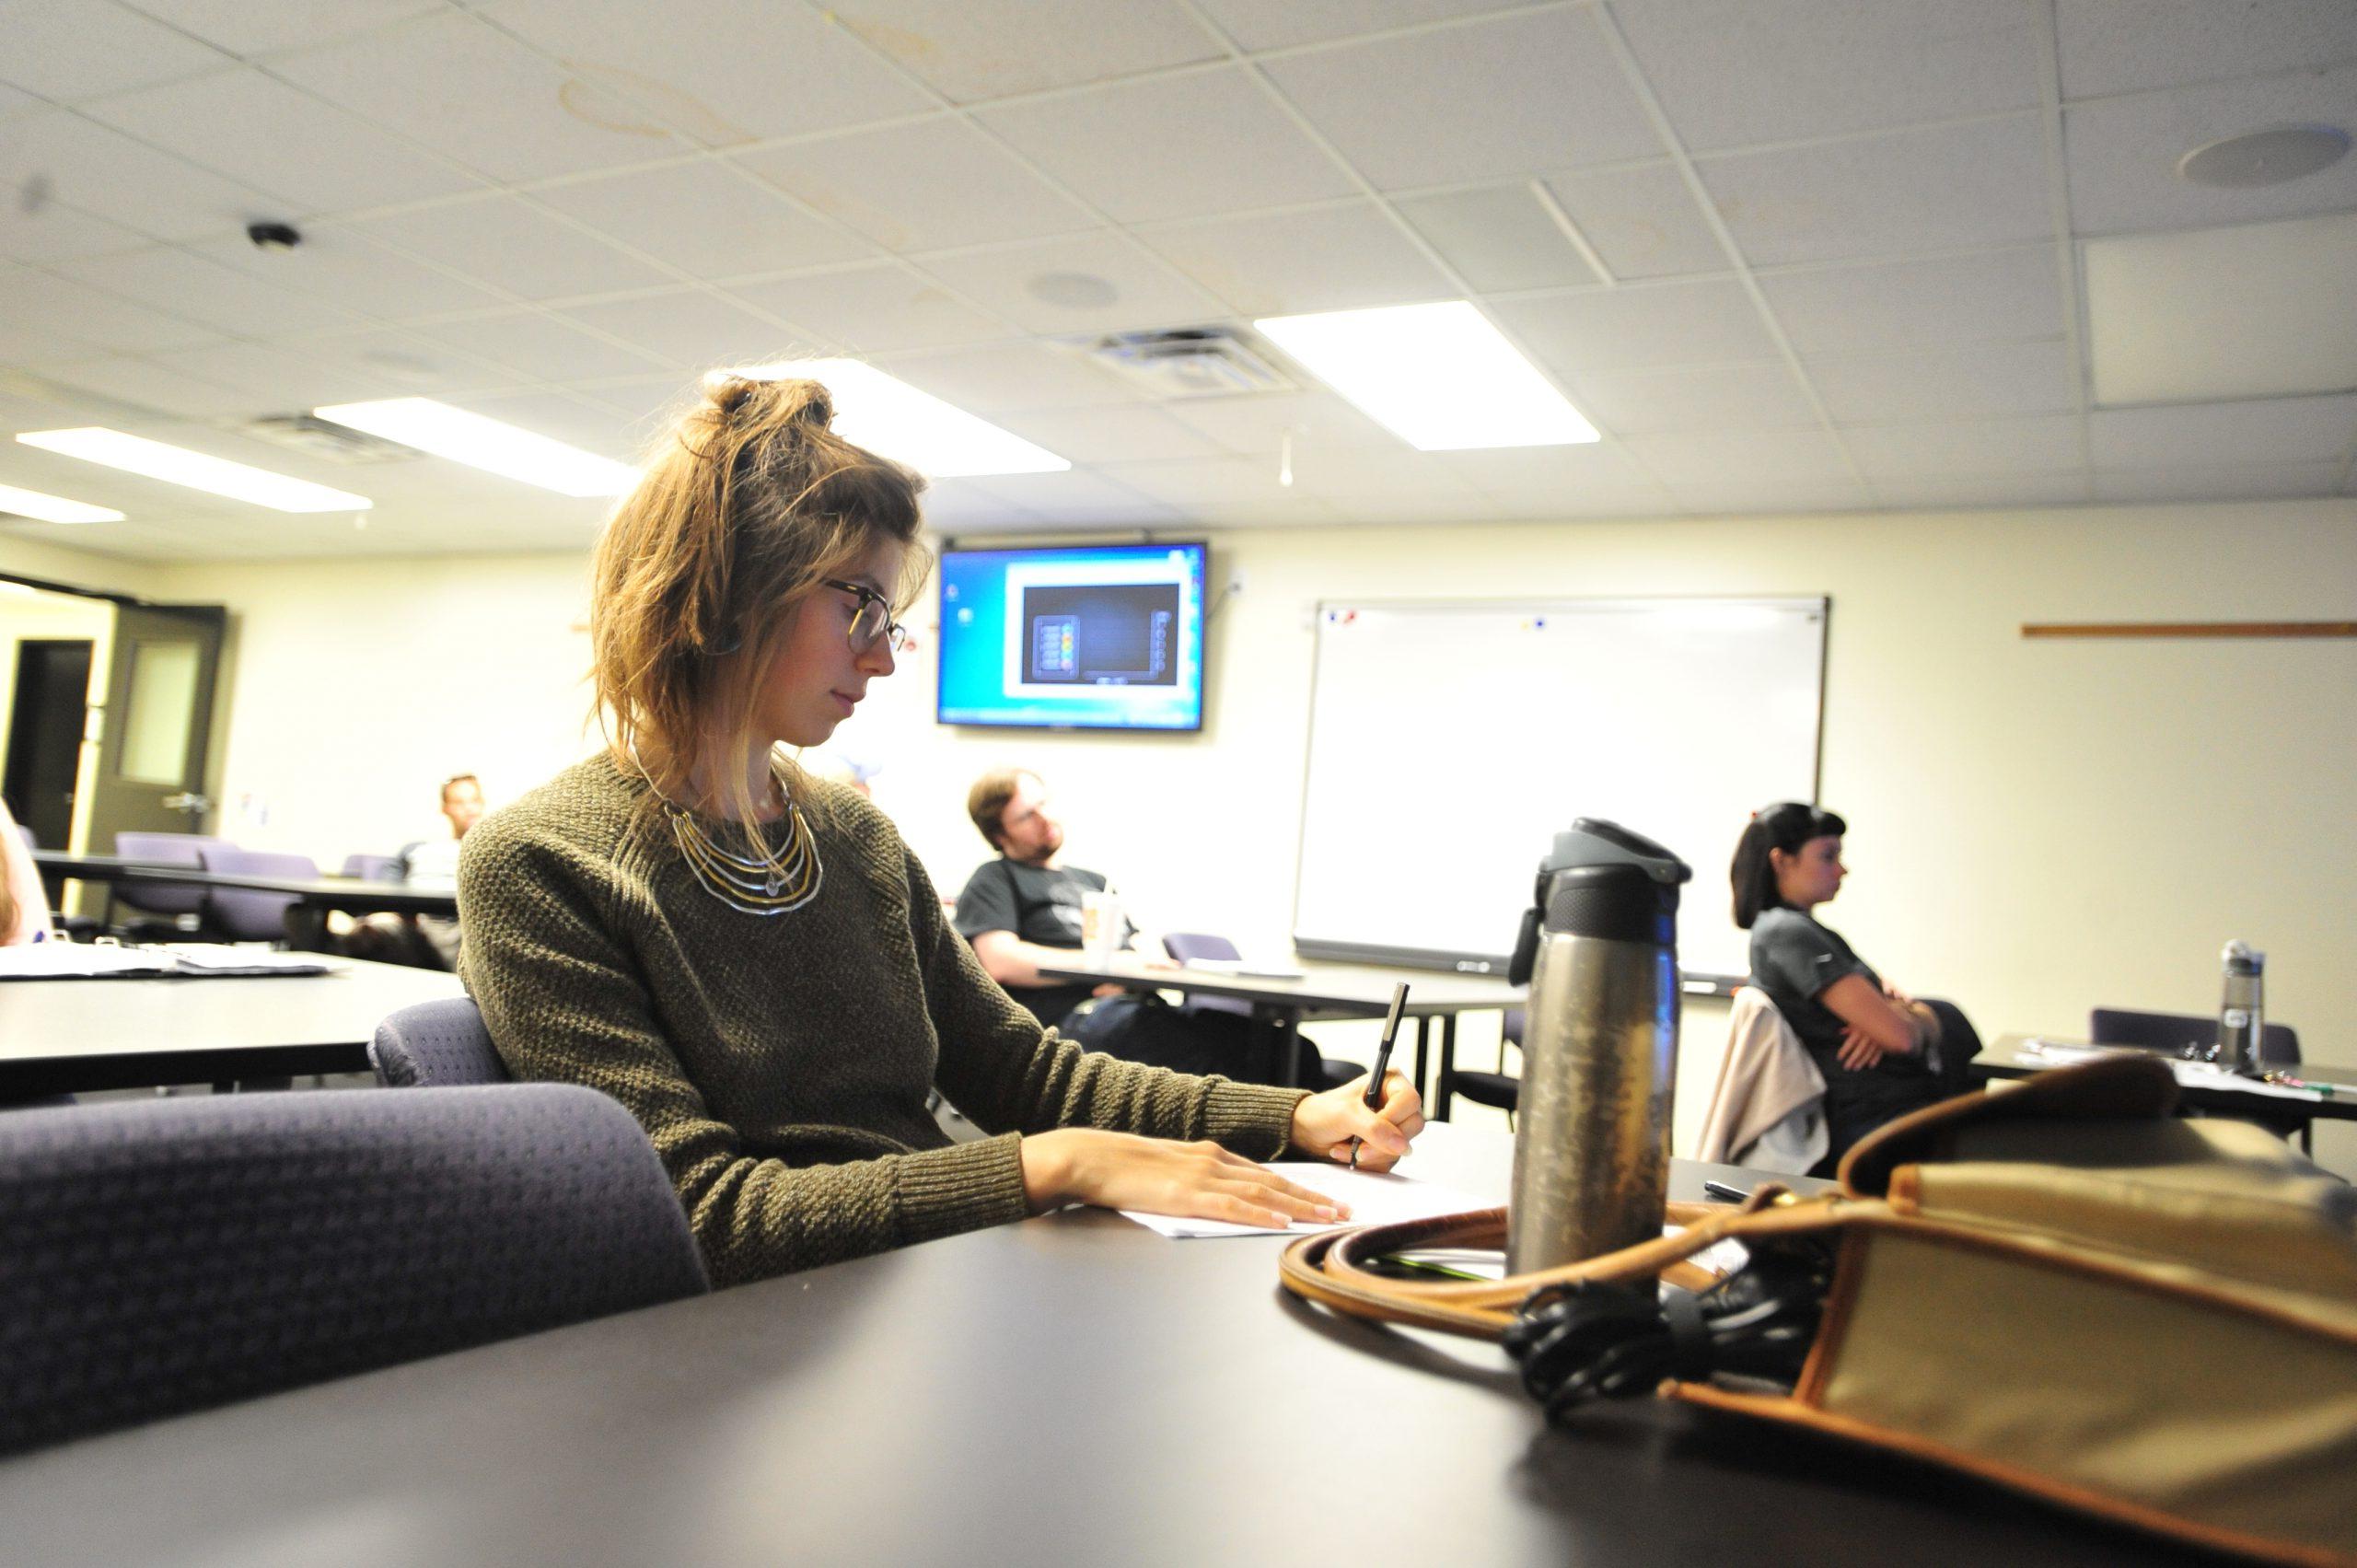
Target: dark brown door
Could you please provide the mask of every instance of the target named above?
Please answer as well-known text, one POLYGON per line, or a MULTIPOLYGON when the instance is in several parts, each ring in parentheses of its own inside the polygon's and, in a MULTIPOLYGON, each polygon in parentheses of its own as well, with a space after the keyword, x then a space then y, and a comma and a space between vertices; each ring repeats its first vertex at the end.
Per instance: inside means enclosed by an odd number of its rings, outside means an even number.
POLYGON ((214 819, 214 804, 204 794, 205 772, 224 622, 221 607, 119 607, 110 663, 87 853, 111 854, 118 831, 206 832, 214 819))
POLYGON ((68 848, 87 706, 93 645, 88 639, 26 639, 17 644, 17 665, 6 741, 5 793, 11 812, 44 849, 68 848))

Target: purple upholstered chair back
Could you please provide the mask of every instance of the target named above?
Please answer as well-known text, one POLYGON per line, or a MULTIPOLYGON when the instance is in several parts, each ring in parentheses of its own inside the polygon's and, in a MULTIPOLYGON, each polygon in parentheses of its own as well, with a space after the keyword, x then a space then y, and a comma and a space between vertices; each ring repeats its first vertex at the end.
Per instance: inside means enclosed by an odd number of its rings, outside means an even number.
POLYGON ((412 1005, 391 1014, 379 1024, 367 1049, 381 1085, 388 1087, 435 1087, 509 1082, 510 1076, 493 1046, 476 1004, 470 998, 459 997, 412 1005))
POLYGON ((347 856, 340 871, 342 876, 375 881, 394 882, 401 881, 401 863, 398 857, 363 854, 354 854, 347 856))
MULTIPOLYGON (((296 900, 293 895, 249 889, 213 889, 210 919, 229 938, 238 940, 277 940, 285 936, 284 914, 296 900)), ((208 871, 242 875, 306 879, 319 877, 319 867, 309 857, 296 854, 245 850, 226 846, 203 848, 200 853, 201 865, 208 871)))
MULTIPOLYGON (((227 840, 211 836, 164 832, 120 831, 115 834, 115 854, 122 858, 202 868, 203 850, 235 848, 227 840)), ((168 916, 205 912, 208 889, 198 888, 173 888, 117 884, 112 890, 116 901, 146 913, 168 916)))
POLYGON ((644 1132, 619 1103, 579 1086, 519 1085, 392 1093, 330 1092, 123 1101, 0 1115, 0 1233, 9 1239, 0 1294, 7 1354, 0 1359, 0 1450, 19 1449, 701 1293, 708 1283, 681 1206, 644 1132))
MULTIPOLYGON (((1162 939, 1167 955, 1183 965, 1196 959, 1239 960, 1241 953, 1229 939, 1214 934, 1194 933, 1167 933, 1162 939)), ((1231 1013, 1249 1016, 1252 1005, 1241 999, 1191 994, 1183 1005, 1183 1011, 1231 1013)))

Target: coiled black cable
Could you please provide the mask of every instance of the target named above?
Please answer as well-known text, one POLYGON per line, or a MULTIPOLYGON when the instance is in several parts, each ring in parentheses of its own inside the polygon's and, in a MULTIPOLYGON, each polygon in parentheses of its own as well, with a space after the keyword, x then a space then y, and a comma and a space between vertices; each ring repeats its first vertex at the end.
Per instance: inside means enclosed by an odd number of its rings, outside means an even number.
POLYGON ((1833 1248, 1820 1237, 1801 1236, 1750 1242, 1747 1264, 1706 1292, 1662 1291, 1655 1284, 1578 1283, 1544 1287, 1527 1299, 1501 1342, 1520 1366, 1524 1386, 1554 1420, 1590 1400, 1649 1395, 1666 1378, 1694 1381, 1724 1376, 1791 1389, 1816 1338, 1833 1270, 1833 1248))

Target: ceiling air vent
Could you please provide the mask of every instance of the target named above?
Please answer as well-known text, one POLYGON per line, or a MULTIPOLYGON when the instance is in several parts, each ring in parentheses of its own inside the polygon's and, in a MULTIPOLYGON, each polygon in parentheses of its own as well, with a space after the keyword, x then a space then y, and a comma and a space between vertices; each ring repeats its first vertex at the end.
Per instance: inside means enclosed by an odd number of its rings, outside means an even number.
POLYGON ((327 461, 344 465, 361 465, 409 459, 422 456, 418 449, 306 414, 259 417, 240 426, 243 434, 327 461))
POLYGON ((1115 334, 1091 340, 1080 346, 1098 364, 1160 399, 1189 399, 1292 390, 1297 383, 1276 367, 1267 354, 1235 331, 1215 327, 1115 334))

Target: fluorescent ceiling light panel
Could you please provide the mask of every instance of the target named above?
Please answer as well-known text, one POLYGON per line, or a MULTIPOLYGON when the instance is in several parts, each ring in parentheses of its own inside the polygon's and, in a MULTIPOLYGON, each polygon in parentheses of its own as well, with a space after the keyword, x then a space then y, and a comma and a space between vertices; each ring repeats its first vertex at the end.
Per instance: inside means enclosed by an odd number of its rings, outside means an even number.
POLYGON ((1600 439, 1596 429, 1469 302, 1451 302, 1256 319, 1254 326, 1329 386, 1420 450, 1449 450, 1589 443, 1600 439))
POLYGON ((2351 308, 2349 280, 2357 277, 2357 215, 2338 215, 2203 230, 2114 237, 2084 242, 2095 399, 2106 406, 2290 396, 2357 388, 2357 311, 2351 308))
POLYGON ((639 482, 636 469, 541 436, 428 398, 412 397, 319 407, 312 411, 317 417, 482 470, 574 497, 611 497, 628 494, 639 482))
POLYGON ((1073 467, 1068 460, 859 361, 845 358, 776 363, 740 369, 736 374, 757 379, 809 378, 827 385, 836 412, 831 427, 842 437, 937 478, 1063 471, 1073 467))
POLYGON ((18 434, 17 441, 50 451, 194 489, 290 513, 350 512, 373 508, 369 498, 103 427, 84 427, 18 434))
POLYGON ((81 524, 126 520, 123 513, 33 491, 0 484, 0 514, 13 515, 57 524, 81 524))

